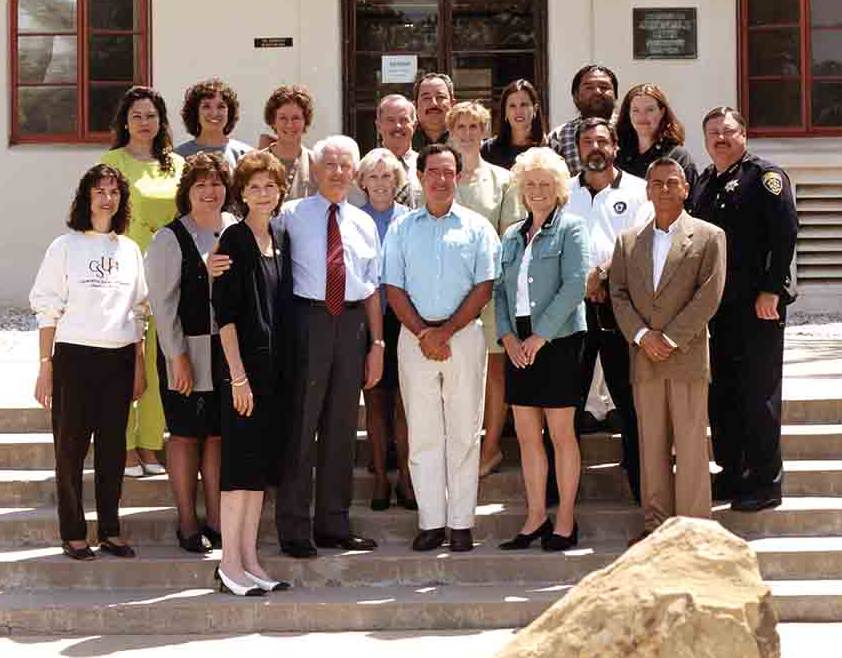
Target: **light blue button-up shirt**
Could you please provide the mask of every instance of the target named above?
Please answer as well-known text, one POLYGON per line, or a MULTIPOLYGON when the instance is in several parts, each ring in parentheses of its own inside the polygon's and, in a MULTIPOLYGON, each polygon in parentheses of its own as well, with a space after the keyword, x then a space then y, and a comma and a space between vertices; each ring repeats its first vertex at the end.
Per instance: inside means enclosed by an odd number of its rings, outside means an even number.
POLYGON ((500 241, 494 229, 486 219, 477 213, 454 203, 447 214, 439 218, 433 217, 424 207, 415 210, 392 223, 387 233, 383 248, 383 269, 382 282, 403 289, 408 295, 420 316, 427 320, 435 321, 447 319, 454 313, 472 289, 480 283, 496 279, 499 272, 500 241))
MULTIPOLYGON (((320 194, 294 200, 284 204, 278 217, 274 221, 280 222, 289 234, 293 281, 293 291, 296 296, 317 300, 325 300, 326 276, 327 222, 331 202, 320 194)), ((342 241, 345 270, 345 302, 365 300, 378 289, 380 269, 380 241, 374 220, 366 212, 344 201, 338 204, 337 221, 342 241)))

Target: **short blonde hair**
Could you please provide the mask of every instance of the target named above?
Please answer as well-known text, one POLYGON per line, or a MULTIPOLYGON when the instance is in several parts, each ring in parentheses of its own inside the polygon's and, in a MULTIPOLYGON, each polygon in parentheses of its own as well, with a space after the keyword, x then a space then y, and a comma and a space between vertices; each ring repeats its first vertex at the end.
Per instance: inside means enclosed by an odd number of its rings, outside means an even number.
POLYGON ((556 185, 556 195, 560 206, 566 205, 569 195, 569 186, 570 174, 564 159, 549 147, 532 147, 517 156, 511 171, 512 177, 512 183, 518 190, 521 200, 525 205, 525 199, 523 193, 523 181, 527 173, 538 170, 550 173, 554 178, 556 185))
POLYGON ((401 163, 395 155, 389 150, 385 148, 375 148, 368 152, 360 161, 356 177, 357 186, 364 192, 363 181, 364 177, 370 173, 378 164, 382 162, 386 165, 387 169, 391 170, 395 179, 395 194, 405 186, 407 182, 407 175, 401 163))
POLYGON ((466 115, 472 119, 476 120, 482 125, 484 134, 488 134, 490 130, 491 119, 491 115, 488 109, 478 101, 462 101, 452 106, 446 116, 446 125, 449 130, 453 130, 454 126, 461 116, 466 115))

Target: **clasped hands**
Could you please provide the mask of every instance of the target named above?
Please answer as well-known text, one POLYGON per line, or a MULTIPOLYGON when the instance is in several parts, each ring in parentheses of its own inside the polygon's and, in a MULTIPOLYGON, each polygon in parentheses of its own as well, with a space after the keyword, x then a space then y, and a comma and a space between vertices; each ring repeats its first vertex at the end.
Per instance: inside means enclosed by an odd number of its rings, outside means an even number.
POLYGON ((659 362, 667 360, 675 348, 666 339, 661 331, 648 329, 642 336, 639 343, 645 354, 652 361, 659 362))
POLYGON ((514 365, 518 368, 525 368, 533 364, 538 352, 546 343, 546 339, 538 335, 533 334, 521 342, 514 334, 508 334, 503 337, 502 342, 507 354, 514 365))
POLYGON ((423 355, 428 359, 436 361, 444 361, 450 358, 451 352, 449 341, 452 336, 451 331, 444 326, 437 327, 426 327, 417 333, 417 337, 419 340, 419 345, 423 355))

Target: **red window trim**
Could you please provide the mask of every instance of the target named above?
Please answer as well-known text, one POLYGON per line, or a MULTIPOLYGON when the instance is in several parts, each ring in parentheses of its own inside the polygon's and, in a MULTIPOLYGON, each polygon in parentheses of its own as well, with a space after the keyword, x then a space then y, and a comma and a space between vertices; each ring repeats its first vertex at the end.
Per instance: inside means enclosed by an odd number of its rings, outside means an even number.
MULTIPOLYGON (((28 36, 53 36, 63 34, 77 36, 77 77, 73 83, 44 83, 37 86, 74 86, 77 90, 77 130, 75 134, 21 134, 18 122, 18 0, 11 0, 9 4, 10 92, 10 125, 9 144, 102 144, 111 142, 110 132, 91 132, 87 128, 90 111, 88 97, 90 87, 88 59, 88 37, 92 34, 102 35, 115 34, 140 36, 140 80, 134 84, 152 85, 151 49, 152 41, 150 13, 152 0, 138 0, 140 18, 137 30, 87 29, 88 0, 76 0, 76 30, 72 32, 24 33, 28 36)), ((96 84, 125 84, 127 81, 114 81, 96 80, 96 84)))
MULTIPOLYGON (((741 111, 746 118, 750 116, 749 82, 756 80, 799 80, 801 84, 801 109, 803 122, 800 127, 749 127, 749 137, 797 137, 842 136, 842 127, 811 126, 812 116, 812 90, 814 81, 833 81, 842 79, 838 76, 814 76, 812 72, 811 45, 811 11, 810 0, 798 0, 801 19, 798 24, 789 23, 777 25, 750 27, 748 23, 748 8, 749 0, 740 0, 738 10, 739 95, 741 111), (758 32, 767 29, 780 29, 800 27, 800 42, 801 74, 797 76, 753 76, 749 78, 749 59, 748 38, 749 32, 758 32)), ((832 30, 839 28, 815 28, 832 30)))

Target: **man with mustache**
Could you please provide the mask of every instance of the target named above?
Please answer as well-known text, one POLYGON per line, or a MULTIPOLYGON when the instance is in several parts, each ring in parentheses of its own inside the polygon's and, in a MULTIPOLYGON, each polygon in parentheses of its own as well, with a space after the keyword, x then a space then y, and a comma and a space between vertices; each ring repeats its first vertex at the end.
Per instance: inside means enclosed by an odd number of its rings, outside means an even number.
POLYGON ((493 282, 499 273, 500 242, 492 225, 481 215, 455 203, 456 187, 462 167, 461 155, 448 145, 433 144, 420 151, 417 170, 425 194, 426 204, 391 225, 384 241, 383 278, 389 303, 402 325, 398 346, 399 377, 409 431, 409 465, 418 505, 420 530, 412 545, 413 550, 426 551, 440 547, 450 529, 450 551, 469 551, 473 549, 472 529, 477 496, 481 431, 485 389, 486 343, 479 314, 491 297, 493 282))
POLYGON ((709 327, 712 377, 709 394, 709 413, 715 460, 723 469, 714 479, 713 499, 732 501, 731 510, 754 511, 781 504, 782 468, 781 446, 782 370, 786 306, 796 298, 790 271, 798 230, 798 220, 790 180, 781 168, 747 152, 746 123, 742 115, 731 107, 716 107, 703 120, 705 144, 713 163, 704 171, 691 195, 692 214, 724 229, 727 237, 727 271, 723 300, 709 327))
MULTIPOLYGON (((617 236, 625 230, 641 226, 651 219, 654 211, 647 199, 646 182, 618 169, 615 164, 618 148, 618 139, 614 127, 604 118, 591 117, 580 121, 577 136, 579 155, 584 169, 571 182, 568 210, 585 218, 590 240, 590 268, 586 288, 586 309, 587 331, 583 356, 582 405, 586 399, 591 385, 597 354, 600 359, 606 383, 622 423, 623 463, 632 492, 636 500, 640 500, 637 420, 630 381, 628 344, 616 324, 608 295, 609 272, 617 236)), ((576 414, 584 412, 581 405, 576 414)))
POLYGON ((412 142, 414 150, 419 151, 429 144, 440 143, 445 144, 449 137, 446 125, 446 115, 454 101, 454 89, 452 80, 447 74, 432 72, 426 74, 416 82, 414 91, 415 105, 417 110, 419 130, 414 135, 412 142))
POLYGON ((396 194, 396 201, 413 209, 417 207, 421 193, 421 187, 415 172, 418 152, 411 147, 417 121, 415 107, 405 96, 398 94, 390 94, 383 98, 377 108, 375 124, 383 146, 388 149, 398 158, 407 174, 407 184, 396 194))
POLYGON ((580 115, 556 128, 548 136, 549 146, 565 159, 571 176, 577 175, 582 169, 576 137, 579 126, 584 119, 595 117, 612 120, 618 95, 618 83, 616 75, 606 67, 595 64, 588 64, 580 69, 574 76, 571 86, 572 97, 580 115))

